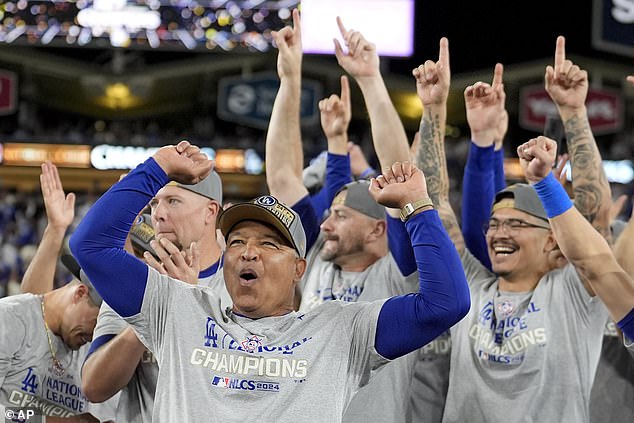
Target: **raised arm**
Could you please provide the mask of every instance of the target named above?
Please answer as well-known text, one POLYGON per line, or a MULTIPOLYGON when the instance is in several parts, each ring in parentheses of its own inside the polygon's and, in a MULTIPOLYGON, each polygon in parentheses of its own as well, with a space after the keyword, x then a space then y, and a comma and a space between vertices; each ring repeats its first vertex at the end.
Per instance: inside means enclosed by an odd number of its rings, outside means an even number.
POLYGON ((451 208, 449 201, 449 180, 444 145, 445 130, 447 109, 447 100, 451 78, 450 69, 448 40, 443 37, 440 41, 439 58, 437 62, 429 60, 412 71, 416 81, 417 92, 424 108, 420 126, 420 144, 417 157, 416 164, 425 175, 429 194, 450 237, 459 253, 464 250, 464 240, 454 212, 451 208))
POLYGON ((467 119, 471 132, 471 146, 464 172, 463 181, 462 214, 462 231, 465 241, 465 245, 480 262, 490 269, 491 265, 485 236, 482 229, 488 221, 496 191, 496 166, 495 149, 503 136, 500 132, 500 127, 508 120, 504 109, 503 66, 498 63, 495 67, 493 80, 491 85, 479 82, 466 88, 464 94, 467 119))
POLYGON ((47 225, 35 254, 24 275, 21 285, 21 293, 43 294, 54 289, 54 276, 59 254, 61 250, 64 237, 68 228, 73 221, 75 214, 74 210, 75 204, 75 193, 65 195, 56 166, 49 161, 45 161, 41 166, 40 184, 45 206, 47 218, 47 225))
POLYGON ((341 76, 341 92, 340 96, 333 94, 319 102, 321 127, 327 139, 328 149, 326 168, 326 174, 323 187, 311 200, 316 216, 321 218, 325 210, 329 208, 336 194, 343 186, 351 181, 351 163, 348 153, 348 129, 351 118, 351 104, 349 82, 347 76, 341 76))
POLYGON ((70 241, 71 250, 78 262, 102 297, 120 316, 125 317, 136 314, 140 311, 147 282, 148 266, 124 250, 125 240, 137 215, 164 185, 171 180, 187 184, 195 184, 205 178, 213 167, 213 162, 195 146, 186 141, 182 141, 176 146, 169 146, 159 149, 153 156, 108 190, 91 208, 73 234, 70 241))
POLYGON ((346 29, 341 19, 337 17, 337 22, 346 47, 348 52, 344 51, 339 41, 335 39, 335 52, 339 65, 355 79, 359 86, 363 95, 370 121, 374 148, 382 168, 389 167, 396 161, 409 161, 409 150, 407 138, 404 128, 390 97, 379 69, 379 57, 374 44, 366 40, 360 32, 346 29))
POLYGON ((589 124, 585 103, 588 90, 588 78, 587 71, 583 70, 566 58, 564 37, 558 36, 556 44, 554 66, 547 66, 545 76, 545 87, 550 96, 557 107, 564 126, 567 140, 567 147, 572 166, 572 183, 575 207, 606 239, 610 239, 610 228, 609 213, 611 205, 611 196, 609 184, 602 166, 601 157, 589 124))
POLYGON ((521 165, 529 182, 534 185, 548 215, 553 233, 562 252, 575 267, 582 277, 590 283, 594 291, 605 304, 613 318, 631 340, 634 335, 634 279, 621 268, 606 240, 601 236, 573 205, 564 189, 551 172, 556 156, 556 142, 548 138, 541 136, 517 147, 521 165))
POLYGON ((280 78, 280 86, 274 104, 266 138, 265 153, 265 160, 267 183, 270 193, 274 196, 287 204, 294 204, 309 193, 302 181, 303 158, 300 123, 301 76, 302 64, 301 24, 298 10, 296 8, 293 12, 293 28, 287 26, 278 32, 274 30, 272 34, 278 49, 277 71, 280 78))
MULTIPOLYGON (((379 315, 375 339, 375 348, 382 356, 391 359, 401 356, 421 347, 441 334, 464 317, 470 308, 469 290, 459 256, 431 203, 427 201, 426 205, 420 205, 406 221, 406 225, 417 266, 419 279, 419 291, 415 294, 390 298, 383 305, 379 315)), ((423 173, 409 162, 403 163, 396 162, 380 176, 372 180, 370 191, 375 200, 386 207, 401 208, 406 204, 429 199, 423 173)))

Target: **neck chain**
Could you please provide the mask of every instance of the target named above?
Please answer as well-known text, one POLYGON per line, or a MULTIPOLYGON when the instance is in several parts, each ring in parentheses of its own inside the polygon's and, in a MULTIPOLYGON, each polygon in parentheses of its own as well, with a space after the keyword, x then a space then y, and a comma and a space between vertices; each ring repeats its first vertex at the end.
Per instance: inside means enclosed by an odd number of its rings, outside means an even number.
POLYGON ((52 361, 52 365, 53 372, 56 376, 60 377, 64 375, 65 370, 60 361, 56 356, 56 353, 53 348, 49 327, 46 321, 45 314, 44 296, 41 296, 41 306, 42 314, 44 322, 45 329, 48 341, 49 349, 51 355, 52 361))

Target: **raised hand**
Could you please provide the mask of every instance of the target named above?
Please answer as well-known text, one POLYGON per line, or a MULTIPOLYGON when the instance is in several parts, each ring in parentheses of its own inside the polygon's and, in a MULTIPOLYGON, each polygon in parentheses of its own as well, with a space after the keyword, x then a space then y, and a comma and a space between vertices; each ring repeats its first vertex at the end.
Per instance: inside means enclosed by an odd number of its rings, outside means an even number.
POLYGON ((298 9, 294 9, 292 13, 293 21, 293 27, 287 26, 279 31, 272 31, 271 34, 279 51, 277 63, 277 69, 280 79, 287 77, 292 77, 301 78, 302 49, 301 32, 301 22, 298 9))
POLYGON ((341 95, 332 94, 330 97, 320 100, 319 105, 321 124, 323 130, 328 140, 342 139, 343 143, 341 147, 344 155, 347 148, 347 132, 351 117, 351 107, 349 82, 347 76, 341 76, 341 95))
POLYGON ((417 93, 424 107, 434 104, 441 104, 446 103, 449 91, 451 78, 450 72, 448 39, 444 37, 440 39, 438 62, 428 60, 423 64, 414 69, 412 73, 416 80, 417 93))
POLYGON ((375 77, 380 75, 379 63, 379 57, 374 44, 366 40, 360 32, 346 29, 340 17, 337 17, 337 23, 347 49, 347 53, 344 52, 339 40, 334 39, 335 53, 338 63, 342 68, 356 79, 366 77, 375 77))
POLYGON ((194 184, 199 182, 209 175, 214 166, 214 162, 201 152, 199 147, 192 145, 187 141, 181 141, 175 146, 165 146, 161 148, 155 153, 153 157, 156 162, 165 172, 171 180, 186 184, 194 184))
POLYGON ((159 238, 151 241, 150 245, 156 253, 160 260, 159 262, 153 255, 148 252, 144 252, 143 257, 146 263, 161 273, 171 277, 194 285, 198 283, 198 276, 200 269, 200 257, 197 244, 193 242, 187 251, 180 251, 177 246, 165 238, 159 238))
POLYGON ((49 225, 59 228, 64 231, 68 228, 73 221, 75 214, 74 210, 76 197, 74 193, 69 193, 65 195, 61 181, 56 167, 51 161, 45 161, 41 166, 40 184, 49 225))
POLYGON ((634 85, 634 75, 629 75, 631 76, 627 76, 626 79, 628 82, 634 85))
POLYGON ((426 182, 423 172, 410 162, 395 162, 392 166, 384 169, 383 174, 371 180, 370 189, 370 193, 375 200, 380 204, 386 207, 393 208, 401 208, 405 205, 428 197, 426 182))
POLYGON ((539 182, 549 174, 555 162, 557 150, 557 142, 544 136, 539 136, 528 141, 518 147, 517 152, 520 159, 520 164, 528 181, 533 184, 539 182))
POLYGON ((498 137, 503 138, 508 122, 508 116, 506 119, 506 124, 504 124, 504 116, 506 112, 504 108, 505 95, 503 85, 503 67, 499 62, 495 67, 493 81, 491 85, 483 82, 478 82, 467 87, 464 92, 467 119, 471 130, 471 137, 475 144, 484 147, 492 145, 498 137))
POLYGON ((573 109, 584 107, 588 89, 588 76, 586 71, 581 69, 571 61, 566 59, 565 48, 565 37, 559 36, 556 42, 556 46, 554 62, 554 67, 550 65, 546 67, 545 80, 545 88, 553 101, 561 111, 562 108, 573 109))

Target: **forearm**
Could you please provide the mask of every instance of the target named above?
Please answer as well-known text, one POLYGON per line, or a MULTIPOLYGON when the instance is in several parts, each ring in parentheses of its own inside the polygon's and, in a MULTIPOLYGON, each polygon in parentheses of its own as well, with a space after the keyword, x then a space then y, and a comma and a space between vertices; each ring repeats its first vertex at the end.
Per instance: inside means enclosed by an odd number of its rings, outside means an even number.
POLYGON ((415 215, 405 223, 413 246, 419 277, 419 293, 391 298, 382 307, 377 325, 376 342, 376 350, 383 356, 391 359, 404 355, 421 347, 441 334, 464 317, 470 308, 470 297, 467 283, 458 253, 444 229, 436 211, 430 210, 415 215))
POLYGON ((387 225, 388 247, 402 275, 407 276, 413 273, 417 269, 416 265, 416 261, 411 243, 409 241, 409 235, 404 223, 400 221, 400 217, 396 217, 389 215, 386 217, 387 225))
POLYGON ((494 188, 494 173, 491 165, 494 159, 494 146, 480 147, 472 143, 465 168, 463 180, 462 215, 462 232, 466 246, 479 261, 489 269, 491 268, 485 236, 482 228, 488 221, 491 211, 491 207, 495 195, 494 188))
POLYGON ((504 149, 494 150, 494 194, 502 190, 506 187, 506 184, 504 168, 504 149))
POLYGON ((568 260, 577 270, 582 278, 590 283, 594 291, 605 304, 613 318, 618 321, 624 317, 634 306, 634 281, 618 264, 607 242, 570 202, 564 189, 552 174, 534 186, 548 214, 553 233, 562 252, 568 260))
POLYGON ((48 224, 44 232, 43 236, 34 256, 27 269, 22 280, 21 287, 21 292, 25 293, 40 294, 46 293, 54 289, 54 276, 59 254, 67 228, 48 224))
POLYGON ((560 113, 566 134, 568 151, 572 165, 572 185, 575 205, 579 211, 606 239, 610 239, 609 220, 609 212, 611 204, 611 196, 610 187, 603 169, 601 157, 589 124, 585 106, 580 108, 560 108, 560 113))
POLYGON ((82 391, 90 402, 103 402, 110 398, 128 384, 134 373, 146 349, 136 336, 131 328, 128 328, 103 345, 98 350, 91 353, 85 362, 82 369, 82 391))
POLYGON ((152 157, 131 172, 119 182, 112 187, 93 205, 71 237, 70 243, 71 251, 103 299, 122 317, 134 315, 140 311, 148 275, 148 266, 124 250, 125 240, 137 215, 170 179, 152 157))
POLYGON ((630 276, 634 277, 634 254, 634 218, 630 218, 614 246, 614 254, 618 262, 630 276))
POLYGON ((275 100, 266 137, 265 160, 267 183, 271 194, 286 204, 293 204, 307 193, 302 180, 303 154, 301 142, 300 121, 300 105, 301 85, 299 79, 287 77, 281 80, 280 87, 275 100))
POLYGON ((382 168, 390 166, 397 161, 402 162, 410 160, 407 136, 399 116, 392 102, 382 77, 379 75, 374 77, 358 78, 357 81, 361 89, 370 119, 374 148, 382 168))

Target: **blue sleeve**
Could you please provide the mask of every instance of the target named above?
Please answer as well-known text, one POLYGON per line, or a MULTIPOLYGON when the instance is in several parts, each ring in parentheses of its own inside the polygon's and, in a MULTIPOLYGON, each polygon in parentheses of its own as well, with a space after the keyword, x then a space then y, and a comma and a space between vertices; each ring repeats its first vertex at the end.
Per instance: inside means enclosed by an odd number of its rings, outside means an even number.
POLYGON ((310 199, 308 195, 306 195, 291 207, 299 216, 306 235, 306 251, 308 252, 317 240, 320 229, 320 217, 316 215, 310 199))
POLYGON ((485 236, 482 230, 483 225, 487 223, 490 216, 491 208, 495 196, 494 185, 494 175, 493 166, 494 146, 483 148, 471 143, 470 149, 464 173, 463 182, 462 209, 461 214, 462 232, 466 246, 479 261, 490 270, 491 266, 485 236))
POLYGON ((352 181, 349 155, 342 155, 327 153, 326 175, 324 185, 319 191, 310 198, 311 203, 315 213, 320 223, 325 211, 329 208, 336 194, 343 186, 352 181))
POLYGON ((496 193, 506 188, 506 182, 504 168, 504 148, 494 151, 494 191, 496 193))
POLYGON ((416 262, 413 249, 410 242, 408 233, 404 223, 398 218, 394 218, 386 214, 387 226, 388 247, 397 265, 403 276, 410 276, 416 269, 416 262))
POLYGON ((137 215, 169 180, 166 174, 154 160, 150 158, 109 189, 90 209, 71 237, 70 242, 71 251, 86 274, 103 299, 122 317, 132 316, 140 311, 147 281, 148 266, 138 259, 124 250, 124 244, 129 231, 137 215))
POLYGON ((414 252, 419 276, 419 293, 389 298, 383 305, 379 314, 376 331, 375 348, 385 358, 392 359, 402 356, 427 344, 463 318, 470 308, 470 299, 469 290, 459 255, 444 228, 436 210, 429 210, 413 216, 405 223, 414 252))
POLYGON ((104 345, 116 336, 117 335, 111 334, 107 334, 99 337, 93 340, 92 341, 90 345, 88 353, 85 358, 84 362, 95 352, 104 345))
POLYGON ((617 323, 618 326, 621 330, 624 335, 630 340, 634 341, 634 307, 626 316, 617 323))

